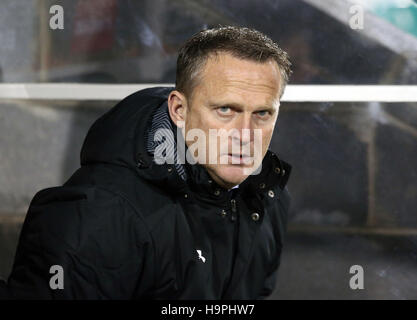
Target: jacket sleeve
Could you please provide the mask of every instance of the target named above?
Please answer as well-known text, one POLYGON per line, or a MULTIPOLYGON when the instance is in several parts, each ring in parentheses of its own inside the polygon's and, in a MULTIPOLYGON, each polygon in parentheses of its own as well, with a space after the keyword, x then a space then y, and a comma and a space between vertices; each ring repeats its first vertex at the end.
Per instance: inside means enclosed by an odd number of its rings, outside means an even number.
POLYGON ((279 268, 279 263, 278 261, 278 265, 275 267, 273 269, 267 276, 264 282, 263 290, 257 299, 259 300, 263 300, 269 297, 273 292, 276 286, 278 270, 279 268))
POLYGON ((153 278, 153 249, 145 225, 138 215, 119 197, 109 194, 93 200, 64 193, 60 195, 60 191, 51 191, 34 198, 27 214, 20 236, 12 271, 7 283, 0 283, 0 298, 21 299, 122 299, 145 298, 152 286, 153 278))
POLYGON ((274 262, 265 279, 263 288, 258 298, 259 300, 263 300, 269 297, 274 291, 276 287, 277 278, 278 274, 278 270, 281 262, 281 250, 282 250, 286 232, 287 227, 288 215, 289 210, 291 201, 291 197, 287 187, 285 187, 280 196, 279 207, 278 222, 279 236, 278 243, 279 251, 276 256, 274 262))
POLYGON ((0 301, 3 300, 7 299, 9 297, 7 291, 7 287, 6 283, 4 279, 0 279, 0 301))

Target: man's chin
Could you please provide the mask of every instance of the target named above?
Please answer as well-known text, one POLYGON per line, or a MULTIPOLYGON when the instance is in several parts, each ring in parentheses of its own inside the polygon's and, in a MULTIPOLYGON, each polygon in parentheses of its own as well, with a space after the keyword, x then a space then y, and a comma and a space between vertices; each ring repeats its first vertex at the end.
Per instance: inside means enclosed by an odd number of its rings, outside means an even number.
POLYGON ((215 172, 218 177, 223 181, 224 185, 227 185, 228 189, 239 184, 243 182, 248 176, 247 170, 248 171, 249 171, 249 167, 239 166, 228 165, 219 169, 215 172))

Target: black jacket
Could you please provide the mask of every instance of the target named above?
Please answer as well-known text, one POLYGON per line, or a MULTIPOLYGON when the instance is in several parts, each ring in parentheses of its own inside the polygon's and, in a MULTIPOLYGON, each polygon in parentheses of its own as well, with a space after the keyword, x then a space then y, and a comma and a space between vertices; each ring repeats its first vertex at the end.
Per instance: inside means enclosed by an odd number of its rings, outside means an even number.
POLYGON ((63 186, 45 189, 37 193, 31 203, 21 232, 12 272, 7 283, 0 283, 0 297, 18 298, 95 299, 254 299, 267 297, 274 289, 281 253, 290 199, 286 184, 292 167, 269 150, 264 158, 261 174, 248 177, 234 192, 223 189, 215 183, 201 165, 186 165, 187 179, 183 181, 170 164, 157 165, 146 150, 145 135, 154 111, 163 104, 172 88, 153 88, 137 92, 124 99, 95 122, 88 132, 81 153, 81 166, 63 186), (50 279, 57 273, 50 273, 52 265, 62 266, 64 289, 50 289, 50 279))

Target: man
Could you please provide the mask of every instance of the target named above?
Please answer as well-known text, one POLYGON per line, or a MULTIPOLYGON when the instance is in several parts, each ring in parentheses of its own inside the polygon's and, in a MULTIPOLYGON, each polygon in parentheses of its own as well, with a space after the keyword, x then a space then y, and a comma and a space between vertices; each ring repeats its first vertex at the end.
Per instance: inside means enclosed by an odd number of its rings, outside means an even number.
POLYGON ((255 30, 235 27, 223 27, 200 32, 189 40, 180 51, 177 63, 176 88, 151 88, 130 95, 95 122, 88 133, 81 151, 81 166, 63 186, 45 189, 36 194, 31 203, 21 234, 13 268, 7 284, 0 284, 0 295, 13 298, 94 299, 261 299, 270 295, 275 286, 290 200, 286 184, 292 167, 268 149, 279 111, 279 101, 291 71, 287 55, 271 40, 255 30))

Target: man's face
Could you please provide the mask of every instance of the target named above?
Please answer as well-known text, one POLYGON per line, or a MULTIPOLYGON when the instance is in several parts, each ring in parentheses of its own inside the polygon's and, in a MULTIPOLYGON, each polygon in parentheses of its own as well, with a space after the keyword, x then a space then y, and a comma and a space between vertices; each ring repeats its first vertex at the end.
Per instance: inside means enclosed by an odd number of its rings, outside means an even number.
MULTIPOLYGON (((209 58, 199 75, 198 83, 193 90, 192 98, 187 103, 185 118, 185 133, 187 146, 197 143, 201 147, 205 148, 202 140, 187 141, 191 129, 198 129, 203 131, 205 135, 206 159, 205 164, 198 160, 207 170, 210 175, 217 183, 226 188, 230 188, 244 181, 261 163, 268 149, 272 136, 279 109, 280 74, 278 66, 275 61, 260 63, 236 58, 226 53, 218 53, 218 55, 209 58), (209 134, 218 133, 220 129, 224 129, 223 134, 211 139, 209 134), (228 130, 238 129, 234 132, 228 130)), ((194 156, 198 158, 198 149, 194 156)))

